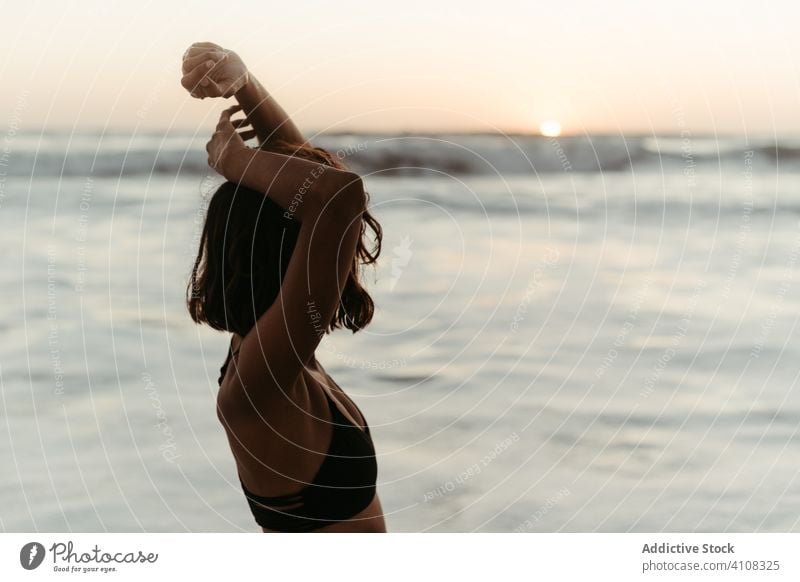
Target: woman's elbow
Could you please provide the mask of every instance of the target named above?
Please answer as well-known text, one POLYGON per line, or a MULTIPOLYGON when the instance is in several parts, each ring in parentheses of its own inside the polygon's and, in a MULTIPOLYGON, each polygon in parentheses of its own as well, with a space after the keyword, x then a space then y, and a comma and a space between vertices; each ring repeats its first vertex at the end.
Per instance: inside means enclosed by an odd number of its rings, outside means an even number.
POLYGON ((357 174, 345 171, 340 173, 337 177, 337 183, 331 193, 332 197, 330 202, 332 209, 339 214, 343 214, 350 218, 361 215, 366 210, 367 200, 367 195, 365 191, 362 178, 357 174))

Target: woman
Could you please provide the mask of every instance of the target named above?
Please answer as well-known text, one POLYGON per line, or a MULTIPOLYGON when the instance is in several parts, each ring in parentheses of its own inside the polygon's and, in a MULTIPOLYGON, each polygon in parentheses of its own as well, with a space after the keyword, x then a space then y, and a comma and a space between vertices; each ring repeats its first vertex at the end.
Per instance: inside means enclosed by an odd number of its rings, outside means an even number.
POLYGON ((216 412, 227 433, 241 485, 254 516, 263 531, 385 532, 385 523, 376 490, 377 467, 373 442, 364 416, 314 357, 323 334, 341 326, 356 332, 371 321, 374 305, 359 281, 359 265, 373 263, 380 252, 381 228, 366 208, 368 199, 359 177, 348 171, 327 151, 307 145, 299 130, 251 74, 237 55, 209 42, 193 44, 184 55, 182 84, 195 98, 236 96, 239 106, 225 110, 207 147, 209 165, 228 180, 215 193, 210 202, 186 301, 193 320, 233 334, 227 357, 221 371, 216 412), (375 246, 369 251, 364 239, 367 225, 375 234, 375 246), (259 138, 260 148, 249 148, 243 140, 259 138), (241 108, 247 117, 236 122, 230 117, 241 108))

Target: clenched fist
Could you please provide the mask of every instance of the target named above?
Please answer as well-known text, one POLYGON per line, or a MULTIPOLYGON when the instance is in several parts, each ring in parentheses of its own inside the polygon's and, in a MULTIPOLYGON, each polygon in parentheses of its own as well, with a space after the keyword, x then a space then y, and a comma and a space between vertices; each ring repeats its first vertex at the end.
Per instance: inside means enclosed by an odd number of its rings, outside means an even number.
POLYGON ((183 58, 182 69, 183 76, 181 80, 182 86, 188 90, 192 96, 201 99, 207 97, 221 97, 228 98, 232 96, 249 82, 250 78, 247 68, 241 59, 236 53, 209 42, 193 43, 184 54, 183 58))

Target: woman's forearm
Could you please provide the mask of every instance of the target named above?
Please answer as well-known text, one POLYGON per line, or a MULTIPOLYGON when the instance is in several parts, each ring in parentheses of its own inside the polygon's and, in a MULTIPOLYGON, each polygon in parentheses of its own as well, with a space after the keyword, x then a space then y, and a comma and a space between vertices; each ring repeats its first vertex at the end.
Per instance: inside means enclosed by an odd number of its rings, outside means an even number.
POLYGON ((297 157, 244 147, 238 148, 226 156, 224 174, 229 180, 234 181, 254 190, 264 193, 285 210, 285 215, 301 222, 318 217, 320 213, 340 203, 347 198, 356 198, 344 202, 363 205, 363 186, 358 175, 297 157))
POLYGON ((235 93, 236 98, 257 134, 261 144, 275 139, 279 139, 295 144, 303 144, 305 140, 300 131, 285 111, 251 73, 249 82, 241 89, 235 93))

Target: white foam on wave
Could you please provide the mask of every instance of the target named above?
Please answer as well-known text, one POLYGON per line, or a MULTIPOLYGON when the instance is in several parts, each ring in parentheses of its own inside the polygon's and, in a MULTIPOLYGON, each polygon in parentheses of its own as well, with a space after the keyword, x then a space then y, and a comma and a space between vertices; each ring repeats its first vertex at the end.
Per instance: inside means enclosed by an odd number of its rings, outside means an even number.
MULTIPOLYGON (((777 159, 785 166, 800 165, 800 148, 793 142, 764 139, 747 141, 742 138, 609 136, 568 136, 555 139, 535 136, 466 134, 418 135, 338 134, 317 136, 312 140, 316 145, 326 148, 361 173, 391 175, 527 175, 538 174, 659 170, 681 164, 716 165, 723 163, 741 163, 751 150, 755 153, 752 161, 774 166, 777 159)), ((7 167, 10 175, 65 176, 87 175, 104 176, 189 173, 200 174, 207 171, 206 136, 190 134, 92 134, 26 133, 16 137, 7 167)))

